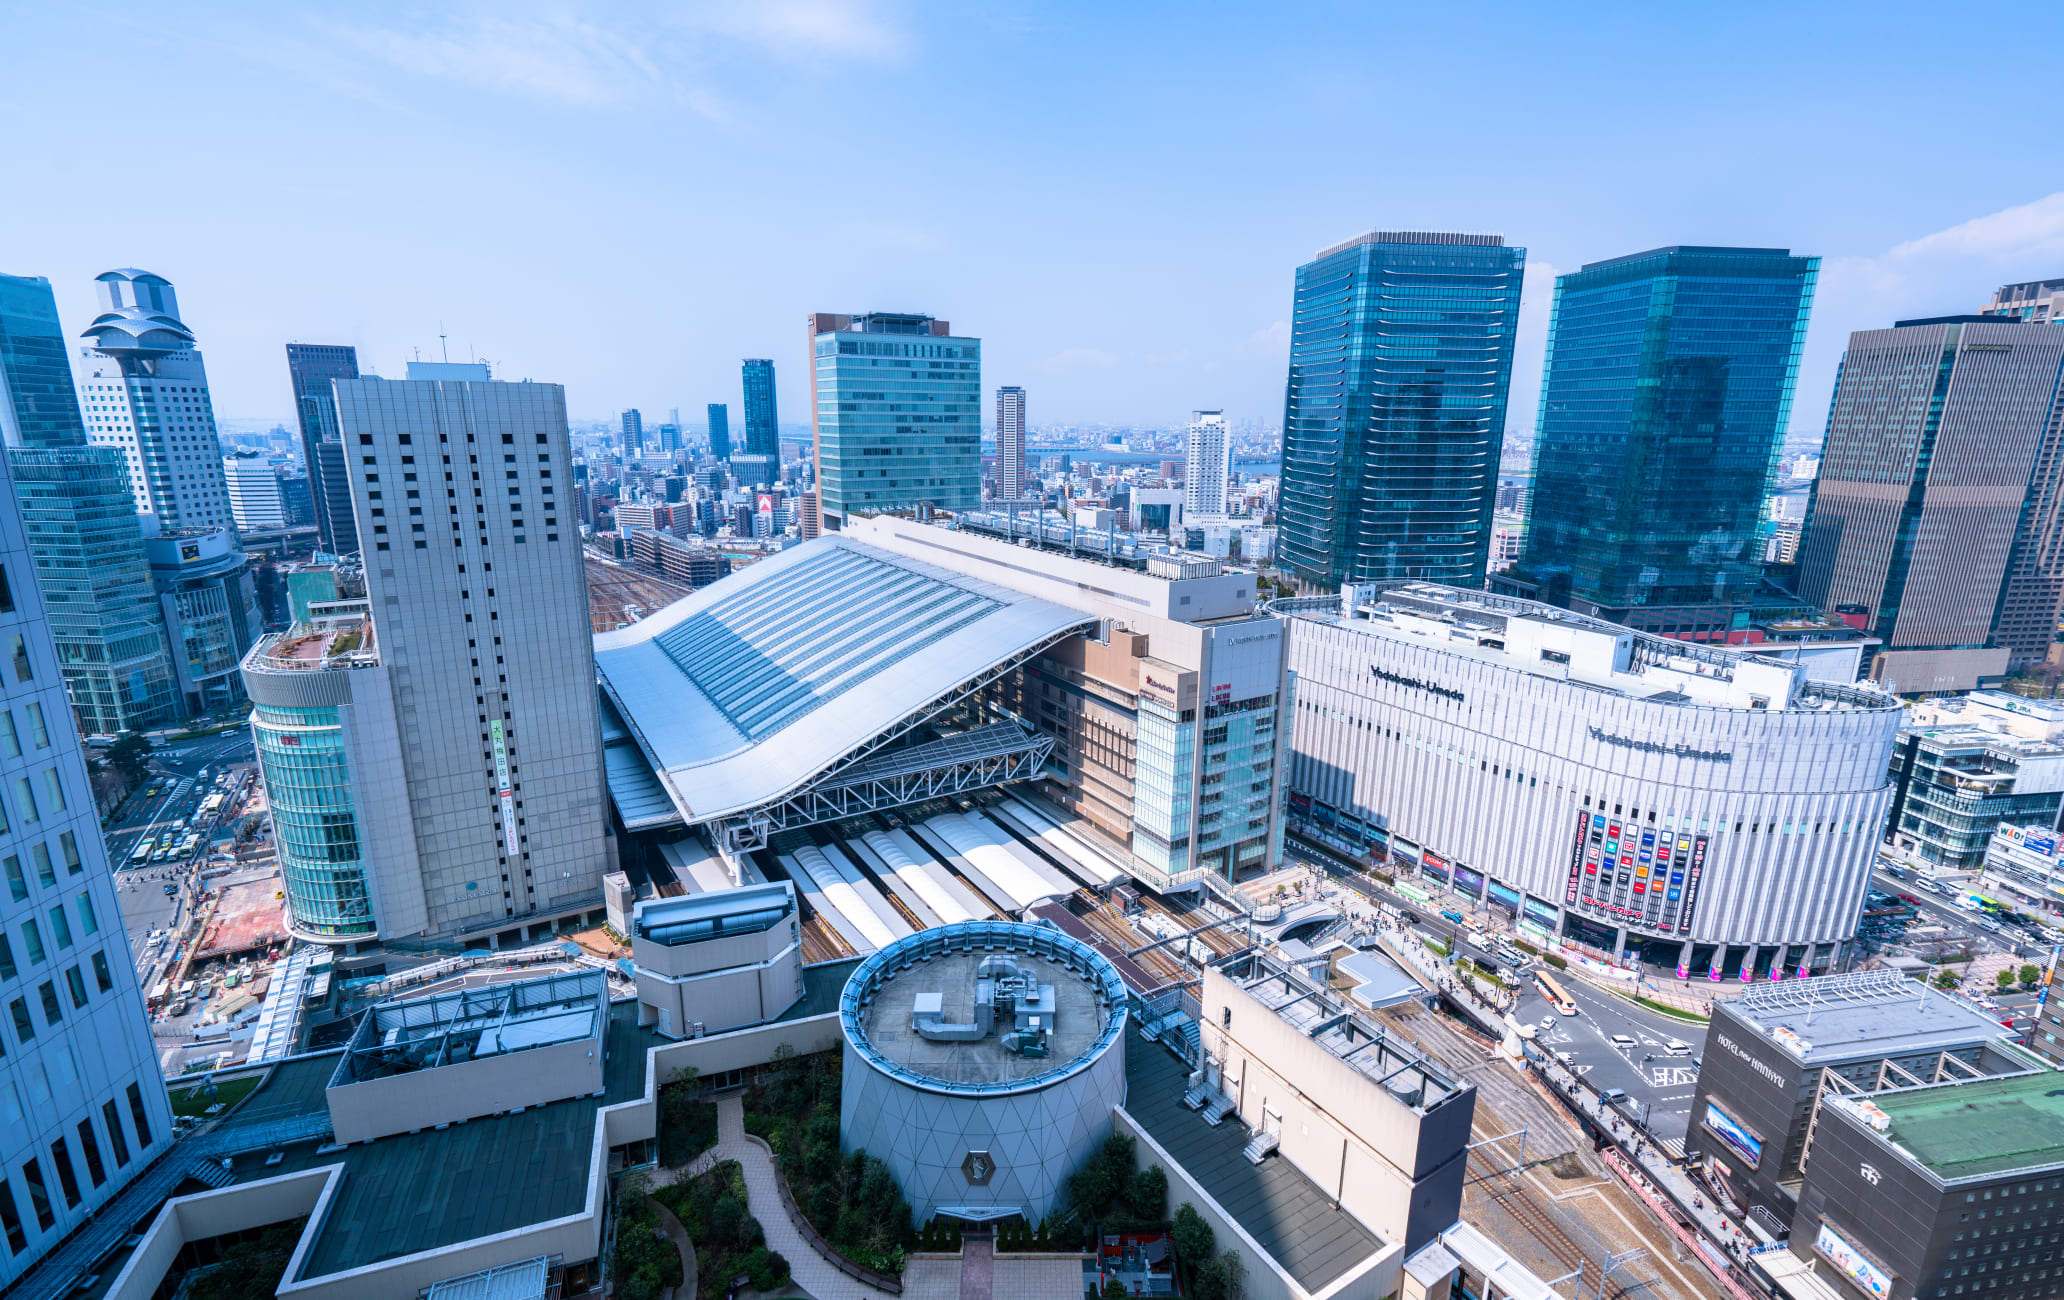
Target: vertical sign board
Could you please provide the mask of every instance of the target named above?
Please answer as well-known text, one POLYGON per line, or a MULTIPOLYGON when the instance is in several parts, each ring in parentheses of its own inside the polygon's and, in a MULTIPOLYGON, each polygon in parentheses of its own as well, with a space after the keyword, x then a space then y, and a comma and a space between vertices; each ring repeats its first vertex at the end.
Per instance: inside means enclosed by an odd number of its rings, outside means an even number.
POLYGON ((518 857, 518 844, 517 827, 503 721, 495 718, 490 724, 490 736, 506 855, 512 859, 518 857))
POLYGON ((1565 897, 1565 906, 1573 906, 1577 903, 1579 885, 1581 878, 1588 832, 1591 820, 1590 813, 1581 811, 1577 815, 1577 825, 1565 897))

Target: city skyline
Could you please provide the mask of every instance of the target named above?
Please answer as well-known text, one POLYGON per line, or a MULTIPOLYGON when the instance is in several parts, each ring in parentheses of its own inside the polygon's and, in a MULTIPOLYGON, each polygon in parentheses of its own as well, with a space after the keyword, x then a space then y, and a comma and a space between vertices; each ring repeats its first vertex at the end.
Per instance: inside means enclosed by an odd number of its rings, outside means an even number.
MULTIPOLYGON (((1629 110, 1658 87, 1658 70, 1537 95, 1521 72, 1537 58, 1596 65, 1595 28, 1530 22, 1484 54, 1492 93, 1452 120, 1415 122, 1318 203, 1280 204, 1276 180, 1329 146, 1294 129, 1297 117, 1359 111, 1373 92, 1315 79, 1257 117, 1252 97, 1197 88, 1270 84, 1302 43, 1298 33, 1235 17, 1209 18, 1134 81, 1109 62, 1150 24, 1144 15, 985 16, 922 34, 911 10, 769 5, 761 18, 653 17, 634 10, 558 20, 520 7, 498 17, 410 18, 374 7, 344 26, 282 14, 248 22, 220 14, 134 32, 192 83, 188 137, 237 142, 150 165, 167 201, 143 230, 121 208, 84 205, 62 224, 29 206, 0 216, 13 274, 49 275, 70 330, 91 313, 91 277, 111 265, 147 265, 187 287, 225 418, 288 418, 293 401, 275 360, 281 339, 352 342, 369 370, 397 375, 412 352, 493 358, 499 374, 564 381, 575 418, 738 400, 737 358, 772 356, 788 412, 805 410, 807 379, 790 322, 827 301, 930 310, 982 333, 994 372, 1038 389, 1047 420, 1175 423, 1196 406, 1223 406, 1231 420, 1280 418, 1292 271, 1312 250, 1371 227, 1497 230, 1532 250, 1507 431, 1531 429, 1553 275, 1630 249, 1682 244, 1791 247, 1826 259, 1790 432, 1818 430, 1846 335, 1898 319, 1973 310, 2001 283, 2055 277, 2064 266, 2064 196, 2053 183, 2064 148, 2038 121, 2008 123, 1975 147, 1946 110, 1984 87, 1979 33, 1951 32, 1924 54, 1888 32, 1861 35, 1831 12, 1802 18, 1780 52, 1746 16, 1699 33, 1711 56, 1671 81, 1669 122, 1629 110), (963 96, 984 128, 956 127, 956 145, 1019 156, 1030 193, 1066 184, 1101 198, 1085 215, 1053 221, 1044 202, 1001 218, 950 192, 919 214, 845 224, 836 242, 805 239, 798 188, 818 184, 772 170, 824 127, 796 89, 801 80, 899 105, 920 86, 963 96), (674 203, 697 184, 648 164, 675 155, 768 195, 766 204, 674 203), (354 163, 279 176, 264 160, 295 154, 309 129, 343 141, 354 163), (1853 115, 1897 85, 1918 135, 1857 133, 1853 115), (472 195, 512 193, 500 169, 521 154, 534 219, 494 220, 472 195), (339 270, 318 295, 285 291, 312 240, 339 270), (1167 116, 1185 119, 1173 153, 1142 166, 1130 143, 1167 116), (423 126, 463 102, 477 130, 456 154, 423 126), (1047 111, 1006 113, 1029 93, 1022 67, 1061 70, 1047 111), (1175 203, 1207 150, 1226 201, 1175 203), (250 106, 291 86, 307 114, 282 123, 250 106), (1571 152, 1604 121, 1635 124, 1610 152, 1571 152), (404 224, 373 199, 390 182, 423 198, 404 224), (680 312, 678 295, 643 291, 656 271, 706 310, 680 312), (1939 168, 1923 194, 1904 181, 1917 155, 1939 168), (292 221, 267 202, 222 204, 225 194, 288 198, 292 221), (1844 139, 1840 166, 1825 166, 1815 140, 1844 139), (628 118, 641 123, 621 144, 593 145, 628 118), (1836 42, 1858 57, 1830 62, 1817 55, 1836 42), (629 194, 628 204, 586 203, 599 192, 629 194), (1502 162, 1480 166, 1486 130, 1502 162), (539 220, 564 234, 533 240, 539 220)), ((3 100, 24 112, 87 74, 82 14, 22 12, 11 28, 30 58, 3 100)), ((16 176, 55 195, 110 128, 80 121, 63 140, 18 142, 16 176)), ((1407 97, 1453 70, 1430 14, 1390 32, 1407 97)), ((1614 68, 1670 66, 1639 52, 1675 48, 1675 22, 1647 31, 1614 24, 1614 68)), ((872 176, 841 160, 838 183, 863 201, 903 191, 919 164, 899 161, 872 176)), ((1342 18, 1326 65, 1373 49, 1375 19, 1342 18)), ((2035 42, 2064 19, 2029 6, 2023 30, 2035 42)), ((838 158, 854 127, 834 123, 826 152, 838 158)))

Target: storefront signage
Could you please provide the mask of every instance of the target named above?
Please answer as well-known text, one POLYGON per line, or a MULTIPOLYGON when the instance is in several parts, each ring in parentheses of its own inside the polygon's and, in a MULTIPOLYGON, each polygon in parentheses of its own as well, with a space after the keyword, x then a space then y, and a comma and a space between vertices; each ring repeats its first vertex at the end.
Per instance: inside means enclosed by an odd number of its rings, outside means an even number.
POLYGON ((490 735, 506 854, 513 859, 519 856, 517 826, 503 720, 495 719, 490 722, 490 735))
POLYGON ((1678 919, 1678 932, 1689 935, 1695 912, 1709 837, 1701 835, 1694 838, 1688 865, 1686 865, 1682 907, 1678 919))
POLYGON ((1688 758, 1721 763, 1732 763, 1733 754, 1727 751, 1704 750, 1681 744, 1669 745, 1613 735, 1594 725, 1587 728, 1592 738, 1603 743, 1640 752, 1688 758))
POLYGON ((1458 863, 1453 869, 1453 881, 1456 886, 1473 897, 1481 897, 1484 891, 1485 877, 1480 873, 1458 863))
POLYGON ((1525 898, 1523 911, 1526 917, 1543 927, 1552 928, 1557 922, 1557 908, 1551 903, 1528 894, 1525 898))
POLYGON ((1423 680, 1394 673, 1372 665, 1371 672, 1376 678, 1397 685, 1426 692, 1459 703, 1466 701, 1466 695, 1462 692, 1433 684, 1423 680))
POLYGON ((1759 1168, 1763 1144, 1709 1099, 1702 1121, 1704 1127, 1711 1131, 1745 1160, 1750 1169, 1759 1168))
POLYGON ((1891 1278, 1864 1256, 1858 1249, 1823 1222, 1820 1226, 1815 1242, 1815 1250, 1866 1292, 1879 1300, 1887 1300, 1891 1292, 1891 1278))
POLYGON ((1577 826, 1564 900, 1565 906, 1572 906, 1577 902, 1579 886, 1583 872, 1587 835, 1592 819, 1591 815, 1580 811, 1577 815, 1577 826))

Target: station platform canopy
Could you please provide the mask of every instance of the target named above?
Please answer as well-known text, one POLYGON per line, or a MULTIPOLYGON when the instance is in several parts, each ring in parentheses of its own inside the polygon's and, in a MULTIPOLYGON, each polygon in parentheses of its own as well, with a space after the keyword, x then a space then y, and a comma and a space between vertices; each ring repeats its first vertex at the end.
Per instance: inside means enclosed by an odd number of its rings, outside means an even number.
MULTIPOLYGON (((744 821, 836 781, 843 770, 927 725, 998 676, 1072 635, 1093 631, 1097 621, 1086 613, 834 535, 794 546, 698 591, 637 624, 595 637, 595 658, 603 692, 642 761, 620 752, 609 768, 610 789, 629 827, 744 821), (673 817, 656 806, 655 793, 664 795, 673 817)), ((1051 744, 1027 736, 1022 758, 1043 760, 1051 744)), ((939 763, 975 766, 942 752, 939 763)), ((793 808, 770 825, 794 824, 793 808)))

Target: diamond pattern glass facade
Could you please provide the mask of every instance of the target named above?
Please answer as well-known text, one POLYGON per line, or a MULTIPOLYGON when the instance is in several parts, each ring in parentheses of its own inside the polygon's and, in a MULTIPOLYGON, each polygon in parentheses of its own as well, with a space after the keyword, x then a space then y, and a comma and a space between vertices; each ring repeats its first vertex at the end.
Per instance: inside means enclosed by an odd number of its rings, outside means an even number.
POLYGON ((1344 582, 1415 578, 1480 588, 1487 564, 1525 253, 1497 236, 1375 232, 1323 252, 1297 271, 1285 413, 1279 547, 1281 563, 1306 583, 1332 590, 1344 582))

